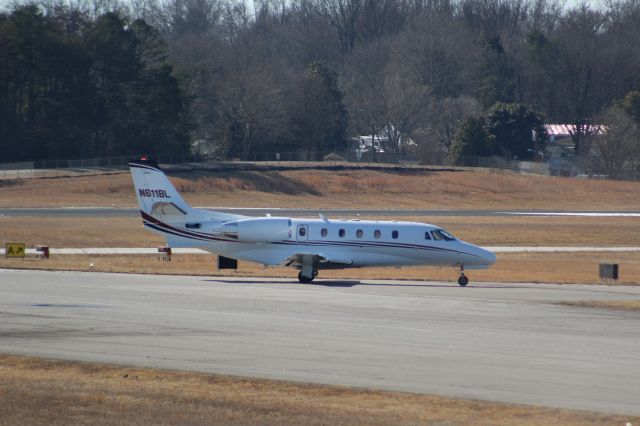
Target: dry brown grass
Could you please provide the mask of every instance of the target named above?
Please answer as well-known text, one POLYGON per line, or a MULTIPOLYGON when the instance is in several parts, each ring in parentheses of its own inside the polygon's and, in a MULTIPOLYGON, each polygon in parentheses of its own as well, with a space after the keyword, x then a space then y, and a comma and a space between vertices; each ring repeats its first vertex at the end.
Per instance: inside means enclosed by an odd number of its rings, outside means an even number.
MULTIPOLYGON (((583 208, 615 209, 620 208, 638 208, 626 200, 637 198, 640 183, 546 178, 505 174, 488 174, 468 172, 412 173, 361 171, 294 171, 281 172, 237 172, 230 176, 208 173, 175 178, 174 182, 195 205, 212 205, 319 207, 335 206, 364 207, 403 207, 389 202, 402 198, 405 207, 458 207, 447 203, 463 203, 467 207, 486 207, 484 200, 500 201, 500 208, 524 208, 520 195, 530 197, 537 208, 549 207, 548 203, 563 200, 557 207, 567 207, 581 200, 583 208), (435 200, 446 204, 431 205, 435 200), (604 206, 599 201, 610 203, 604 206)), ((640 219, 631 218, 544 217, 428 217, 412 219, 442 225, 462 239, 481 245, 592 246, 638 245, 640 238, 640 219)), ((142 229, 140 219, 136 217, 116 218, 62 218, 0 218, 0 243, 23 240, 29 246, 42 243, 55 247, 154 247, 164 244, 163 239, 142 229)), ((597 267, 599 262, 620 263, 623 283, 640 283, 637 254, 568 253, 562 254, 500 254, 498 264, 489 270, 471 272, 474 281, 541 282, 598 282, 597 267)), ((104 205, 109 203, 134 205, 133 192, 128 172, 96 178, 38 179, 0 188, 0 205, 104 205)), ((158 265, 134 256, 92 258, 97 269, 107 271, 215 274, 213 257, 193 256, 177 257, 175 263, 158 265)), ((322 278, 398 278, 451 280, 456 274, 451 269, 407 268, 322 272, 322 278)), ((92 260, 88 257, 54 257, 50 262, 40 262, 0 260, 0 266, 11 267, 85 269, 92 260)), ((278 269, 266 270, 246 263, 238 274, 291 277, 294 271, 278 269)))
MULTIPOLYGON (((403 219, 436 224, 445 228, 463 240, 482 245, 513 246, 635 246, 640 245, 640 219, 627 217, 615 218, 580 217, 464 217, 432 217, 401 218, 403 219)), ((126 217, 0 217, 0 244, 9 241, 24 241, 30 246, 41 243, 45 243, 52 247, 153 247, 165 244, 163 239, 155 234, 143 229, 141 219, 137 216, 126 217)))
POLYGON ((605 309, 609 309, 629 311, 640 311, 640 300, 611 301, 605 301, 586 300, 582 301, 569 301, 561 302, 560 304, 568 306, 573 306, 587 308, 605 309))
MULTIPOLYGON (((483 245, 586 246, 637 245, 640 240, 640 222, 637 218, 499 217, 429 217, 415 219, 434 223, 445 227, 464 240, 483 245)), ((164 239, 143 229, 139 217, 115 218, 88 217, 84 218, 57 218, 18 217, 14 218, 0 218, 0 244, 9 241, 26 242, 29 247, 43 242, 52 247, 156 247, 164 244, 164 239)), ((588 283, 598 283, 598 263, 620 263, 621 283, 640 283, 640 256, 636 253, 531 253, 499 254, 497 264, 485 271, 469 271, 472 281, 588 283)), ((214 255, 175 256, 172 263, 158 263, 155 256, 54 256, 50 261, 40 262, 30 259, 24 261, 0 258, 0 267, 86 270, 92 261, 97 271, 216 275, 214 255)), ((321 278, 360 278, 454 280, 457 272, 450 268, 424 268, 380 268, 321 272, 321 278)), ((264 268, 253 264, 241 262, 240 269, 235 275, 286 277, 295 277, 294 271, 282 268, 264 268)))
POLYGON ((71 247, 156 247, 166 244, 163 238, 144 229, 140 217, 134 217, 0 217, 0 245, 8 241, 25 242, 29 248, 39 244, 45 244, 56 248, 71 247))
MULTIPOLYGON (((547 177, 501 173, 487 173, 468 171, 438 171, 348 170, 335 171, 309 170, 267 171, 201 172, 179 175, 171 179, 189 202, 199 206, 345 208, 380 208, 539 209, 630 210, 639 208, 637 202, 629 202, 640 199, 640 182, 625 182, 547 177)), ((108 206, 135 206, 135 200, 129 172, 108 175, 66 178, 45 178, 6 182, 0 188, 0 207, 108 206)))
POLYGON ((254 424, 269 425, 296 424, 321 425, 397 425, 404 424, 439 425, 530 425, 551 424, 574 425, 623 425, 628 422, 636 424, 640 421, 637 417, 545 408, 423 395, 355 389, 345 387, 314 385, 196 373, 168 371, 0 355, 0 420, 3 425, 45 424, 58 425, 97 424, 213 424, 236 425, 254 424))
MULTIPOLYGON (((621 266, 619 284, 640 284, 640 256, 634 253, 528 253, 508 254, 498 254, 498 262, 487 270, 467 271, 472 282, 582 283, 599 283, 598 270, 599 263, 617 263, 621 266)), ((0 268, 64 270, 113 272, 215 276, 237 276, 286 278, 297 280, 296 270, 280 267, 272 267, 266 268, 249 262, 240 262, 238 271, 217 270, 215 255, 202 255, 174 255, 171 262, 158 261, 156 255, 54 255, 50 260, 40 261, 30 258, 24 260, 0 258, 0 268)), ((414 267, 406 268, 373 268, 327 271, 320 271, 319 279, 352 279, 431 280, 455 282, 458 272, 455 268, 414 267)))

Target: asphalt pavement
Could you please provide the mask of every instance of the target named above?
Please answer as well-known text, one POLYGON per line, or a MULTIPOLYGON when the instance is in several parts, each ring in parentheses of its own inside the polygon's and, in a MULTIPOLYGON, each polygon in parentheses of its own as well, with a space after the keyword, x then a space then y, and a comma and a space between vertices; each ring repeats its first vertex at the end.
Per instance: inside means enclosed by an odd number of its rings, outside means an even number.
MULTIPOLYGON (((202 208, 250 216, 264 216, 268 214, 287 217, 300 216, 307 217, 321 214, 331 217, 349 217, 366 216, 389 217, 412 217, 435 216, 468 217, 515 216, 580 216, 603 217, 640 217, 640 212, 636 211, 615 212, 607 211, 561 211, 543 210, 527 211, 523 210, 513 211, 439 209, 298 209, 276 208, 240 208, 218 207, 202 207, 202 208)), ((138 216, 139 208, 101 207, 62 207, 60 208, 0 208, 0 216, 13 217, 26 217, 30 216, 43 217, 74 217, 78 216, 109 217, 138 216)))
POLYGON ((5 270, 0 270, 0 350, 4 353, 218 373, 413 392, 616 413, 640 414, 640 313, 564 306, 558 302, 581 300, 639 300, 640 286, 559 285, 472 283, 465 288, 446 282, 321 280, 305 286, 292 279, 228 278, 5 270))

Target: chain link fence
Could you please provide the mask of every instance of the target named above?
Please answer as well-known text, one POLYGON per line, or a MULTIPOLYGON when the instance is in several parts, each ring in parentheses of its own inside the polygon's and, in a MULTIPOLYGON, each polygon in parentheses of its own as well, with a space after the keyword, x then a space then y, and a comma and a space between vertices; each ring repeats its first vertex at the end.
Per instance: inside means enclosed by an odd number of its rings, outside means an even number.
MULTIPOLYGON (((352 167, 357 166, 414 168, 435 167, 466 167, 489 170, 505 170, 522 173, 545 175, 574 176, 581 172, 577 167, 566 161, 559 165, 552 162, 533 162, 513 160, 496 157, 464 157, 454 165, 444 156, 420 158, 409 154, 364 151, 360 152, 352 150, 341 152, 264 152, 250 153, 243 158, 224 160, 191 155, 161 157, 156 160, 162 165, 196 165, 222 169, 262 167, 352 167)), ((0 164, 0 179, 17 179, 47 177, 60 177, 109 173, 127 169, 131 156, 82 159, 51 160, 0 164)))

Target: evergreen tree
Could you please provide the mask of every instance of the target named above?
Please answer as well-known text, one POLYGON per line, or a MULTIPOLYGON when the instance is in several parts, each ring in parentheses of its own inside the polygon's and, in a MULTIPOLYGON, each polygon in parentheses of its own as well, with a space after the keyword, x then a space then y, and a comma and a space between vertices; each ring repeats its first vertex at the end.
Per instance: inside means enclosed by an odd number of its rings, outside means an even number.
POLYGON ((638 124, 640 125, 640 91, 632 91, 625 96, 620 105, 625 112, 638 124))
POLYGON ((485 123, 483 117, 470 116, 461 123, 454 137, 450 153, 450 157, 452 164, 463 164, 465 157, 474 157, 491 155, 490 137, 485 128, 485 123))
POLYGON ((543 123, 542 115, 521 104, 514 104, 496 103, 488 112, 486 120, 486 129, 490 137, 490 143, 495 154, 514 156, 520 159, 534 159, 537 152, 543 147, 546 140, 546 132, 543 123))
POLYGON ((345 137, 348 121, 347 111, 343 103, 343 95, 338 86, 338 74, 322 62, 313 62, 304 74, 293 105, 292 116, 292 125, 295 137, 304 149, 309 153, 315 150, 335 150, 342 147, 345 137))
POLYGON ((106 13, 93 22, 75 12, 59 8, 47 16, 36 6, 16 7, 9 15, 0 14, 0 162, 9 161, 124 155, 142 152, 167 155, 188 151, 187 102, 167 60, 166 48, 160 36, 141 20, 129 25, 126 19, 115 13, 106 13))

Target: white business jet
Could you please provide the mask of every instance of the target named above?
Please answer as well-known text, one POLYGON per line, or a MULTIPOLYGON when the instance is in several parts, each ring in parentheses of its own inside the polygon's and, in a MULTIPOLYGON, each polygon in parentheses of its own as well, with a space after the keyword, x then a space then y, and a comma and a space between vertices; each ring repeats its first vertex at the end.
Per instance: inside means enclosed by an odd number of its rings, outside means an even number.
POLYGON ((277 217, 251 217, 204 209, 196 209, 187 204, 155 162, 143 159, 131 161, 129 164, 143 221, 145 227, 164 236, 169 247, 190 247, 203 249, 219 255, 219 265, 236 268, 238 259, 268 265, 290 266, 299 270, 298 278, 301 283, 310 283, 321 269, 339 269, 375 266, 411 266, 424 265, 457 267, 460 271, 458 284, 465 287, 469 281, 464 273, 465 269, 484 269, 495 263, 496 257, 494 253, 457 239, 440 227, 421 223, 390 221, 334 220, 321 216, 317 219, 277 217))

